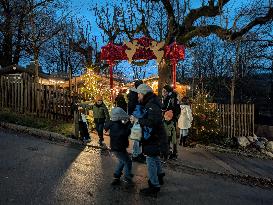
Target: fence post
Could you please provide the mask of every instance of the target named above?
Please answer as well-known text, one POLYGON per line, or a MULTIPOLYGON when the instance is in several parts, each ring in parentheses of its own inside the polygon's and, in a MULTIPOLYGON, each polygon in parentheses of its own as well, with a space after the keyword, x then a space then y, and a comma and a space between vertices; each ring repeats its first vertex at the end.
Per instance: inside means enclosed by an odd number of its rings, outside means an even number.
POLYGON ((75 130, 74 128, 75 133, 74 134, 77 139, 79 138, 79 114, 78 110, 74 110, 74 126, 75 130))

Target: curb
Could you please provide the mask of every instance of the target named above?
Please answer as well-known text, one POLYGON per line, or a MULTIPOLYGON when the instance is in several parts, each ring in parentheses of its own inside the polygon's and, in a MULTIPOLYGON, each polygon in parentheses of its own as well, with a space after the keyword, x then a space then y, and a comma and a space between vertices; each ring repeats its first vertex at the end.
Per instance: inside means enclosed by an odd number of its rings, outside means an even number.
POLYGON ((273 188, 273 178, 269 177, 262 177, 254 176, 247 174, 238 174, 222 172, 211 170, 204 168, 197 168, 193 166, 188 165, 174 164, 169 164, 168 166, 173 170, 181 168, 188 169, 188 171, 193 172, 198 172, 203 173, 214 176, 218 176, 225 177, 237 182, 251 186, 256 186, 262 188, 266 188, 272 190, 273 188), (176 165, 176 167, 172 166, 175 165, 176 165))
POLYGON ((238 156, 242 156, 250 158, 255 158, 262 159, 273 160, 273 158, 267 155, 261 153, 257 154, 249 153, 238 150, 233 150, 226 148, 226 149, 219 147, 210 146, 206 146, 201 144, 196 144, 195 148, 201 148, 206 150, 211 151, 222 153, 226 153, 233 154, 238 156))
POLYGON ((86 144, 79 140, 73 139, 57 133, 29 127, 15 124, 1 122, 0 125, 1 128, 12 130, 17 132, 22 133, 28 134, 35 137, 57 142, 62 143, 68 143, 70 144, 84 146, 93 148, 97 149, 108 150, 108 148, 95 145, 86 144))
POLYGON ((9 123, 0 122, 0 127, 4 128, 5 129, 9 129, 15 131, 17 131, 21 133, 25 133, 30 135, 33 136, 41 138, 46 139, 53 141, 68 143, 77 144, 82 144, 82 142, 78 140, 66 137, 63 135, 53 132, 43 130, 20 125, 9 123))

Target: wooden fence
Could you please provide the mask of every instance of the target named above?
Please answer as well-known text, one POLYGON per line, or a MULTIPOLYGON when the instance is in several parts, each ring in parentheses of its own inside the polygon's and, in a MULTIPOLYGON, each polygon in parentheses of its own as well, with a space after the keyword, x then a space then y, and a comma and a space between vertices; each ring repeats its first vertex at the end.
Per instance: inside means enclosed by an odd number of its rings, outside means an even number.
POLYGON ((27 74, 24 73, 20 75, 8 76, 0 76, 0 108, 9 108, 18 113, 33 114, 37 115, 37 116, 51 119, 55 119, 68 120, 73 119, 73 114, 71 111, 71 105, 72 99, 70 95, 69 91, 62 89, 55 89, 49 86, 44 85, 37 83, 35 83, 33 78, 27 74))
MULTIPOLYGON (((0 76, 0 108, 9 108, 18 113, 33 114, 42 117, 52 119, 69 120, 73 120, 73 113, 71 108, 72 98, 69 91, 62 89, 57 89, 34 82, 33 78, 26 74, 22 74, 15 76, 0 76)), ((228 135, 228 137, 248 136, 254 134, 254 104, 236 104, 232 106, 228 104, 212 104, 213 107, 218 110, 219 121, 219 126, 222 132, 228 135)))
POLYGON ((227 134, 228 137, 252 136, 254 135, 254 104, 235 104, 231 106, 230 104, 216 104, 217 109, 219 113, 219 125, 223 133, 227 134))

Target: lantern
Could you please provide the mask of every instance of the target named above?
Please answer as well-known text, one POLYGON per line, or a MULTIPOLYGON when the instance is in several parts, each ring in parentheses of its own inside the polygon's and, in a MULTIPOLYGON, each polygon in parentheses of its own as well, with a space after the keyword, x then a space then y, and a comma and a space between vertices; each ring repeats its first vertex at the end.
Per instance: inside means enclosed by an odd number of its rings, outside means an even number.
POLYGON ((115 45, 113 42, 109 42, 106 46, 102 47, 101 50, 100 60, 105 60, 106 62, 109 66, 110 72, 109 70, 110 77, 111 99, 113 103, 113 66, 115 65, 115 61, 120 60, 126 60, 128 59, 126 53, 125 54, 126 46, 122 45, 124 46, 115 45))
POLYGON ((170 60, 172 64, 172 73, 173 87, 175 90, 176 86, 176 66, 179 60, 183 60, 185 57, 185 47, 182 45, 178 45, 175 40, 173 43, 165 47, 165 58, 170 60))

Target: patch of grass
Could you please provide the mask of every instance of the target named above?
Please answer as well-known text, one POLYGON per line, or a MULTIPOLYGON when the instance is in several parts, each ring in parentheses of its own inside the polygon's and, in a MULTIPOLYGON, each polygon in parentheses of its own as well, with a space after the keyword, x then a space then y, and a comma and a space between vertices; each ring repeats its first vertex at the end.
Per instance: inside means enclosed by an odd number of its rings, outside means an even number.
POLYGON ((8 109, 0 109, 0 121, 3 122, 11 123, 29 127, 58 133, 67 136, 73 134, 74 127, 73 122, 65 122, 58 120, 52 120, 43 118, 39 118, 33 115, 29 115, 16 113, 8 109))
POLYGON ((225 135, 221 133, 217 134, 197 134, 196 131, 197 130, 191 129, 189 131, 189 142, 194 144, 199 143, 197 144, 210 145, 219 145, 225 147, 233 147, 233 143, 232 139, 229 138, 225 135))

